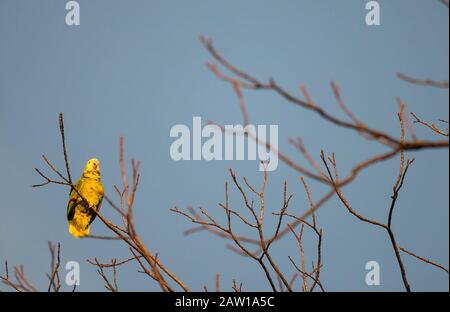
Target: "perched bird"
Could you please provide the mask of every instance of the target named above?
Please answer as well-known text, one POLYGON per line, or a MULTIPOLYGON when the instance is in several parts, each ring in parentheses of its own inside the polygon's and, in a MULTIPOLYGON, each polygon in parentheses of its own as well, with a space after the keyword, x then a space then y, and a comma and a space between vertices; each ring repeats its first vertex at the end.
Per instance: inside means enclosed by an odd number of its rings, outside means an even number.
POLYGON ((67 208, 67 217, 69 224, 69 233, 76 238, 89 236, 89 227, 97 215, 91 210, 99 211, 103 199, 104 189, 101 180, 99 162, 95 157, 87 162, 82 176, 75 186, 77 191, 73 190, 70 193, 70 197, 67 208))

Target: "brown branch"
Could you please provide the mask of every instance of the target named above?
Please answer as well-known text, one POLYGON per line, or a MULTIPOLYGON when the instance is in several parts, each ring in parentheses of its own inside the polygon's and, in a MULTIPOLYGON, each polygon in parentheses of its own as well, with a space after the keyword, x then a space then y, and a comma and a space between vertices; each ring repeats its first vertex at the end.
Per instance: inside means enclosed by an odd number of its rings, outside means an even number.
POLYGON ((61 286, 60 281, 59 275, 60 259, 60 245, 59 241, 57 247, 57 251, 55 254, 55 248, 56 248, 50 240, 48 244, 51 257, 51 274, 46 276, 50 277, 49 278, 49 283, 47 291, 50 292, 53 287, 54 292, 58 292, 61 286), (56 262, 55 260, 56 257, 56 262))
MULTIPOLYGON (((39 290, 35 287, 34 287, 27 277, 23 265, 15 266, 13 267, 15 282, 12 281, 9 274, 8 262, 5 260, 5 274, 0 276, 2 283, 12 288, 18 292, 36 292, 39 290)), ((50 292, 52 289, 55 293, 59 291, 61 287, 59 272, 60 265, 61 261, 60 254, 60 243, 58 243, 57 248, 50 240, 48 244, 50 255, 50 273, 45 274, 49 280, 49 284, 46 291, 50 292)))
POLYGON ((215 286, 216 292, 220 292, 220 274, 218 273, 217 272, 215 282, 215 286))
POLYGON ((242 281, 239 285, 239 286, 238 288, 237 283, 235 279, 233 279, 232 282, 232 289, 236 292, 242 292, 242 288, 243 284, 242 281))
POLYGON ((121 240, 121 238, 119 237, 108 236, 96 235, 90 235, 86 237, 84 237, 89 239, 106 240, 121 240))
MULTIPOLYGON (((337 102, 340 107, 344 112, 351 120, 355 125, 358 125, 362 127, 367 128, 367 125, 364 123, 358 118, 356 116, 346 105, 344 101, 342 99, 339 87, 334 81, 331 81, 330 84, 337 102)), ((373 138, 371 136, 359 131, 357 132, 363 137, 370 140, 373 138)))
POLYGON ((125 264, 134 260, 137 260, 137 258, 142 258, 142 256, 133 256, 133 257, 117 262, 117 259, 114 264, 104 263, 99 263, 95 257, 95 260, 93 261, 89 259, 86 260, 89 264, 94 265, 100 267, 110 267, 115 266, 117 267, 121 265, 125 264))
MULTIPOLYGON (((302 230, 300 231, 300 235, 296 235, 293 225, 288 223, 287 226, 296 239, 301 253, 302 265, 302 273, 306 272, 304 265, 304 257, 303 244, 301 239, 304 225, 308 226, 310 228, 314 231, 318 238, 317 249, 317 269, 314 270, 315 274, 314 282, 309 291, 313 291, 316 286, 318 285, 317 281, 320 281, 320 270, 322 266, 321 260, 322 258, 321 245, 322 247, 322 229, 317 228, 315 215, 313 212, 313 222, 312 224, 305 220, 294 215, 283 212, 282 214, 292 218, 295 220, 295 224, 302 223, 302 230)), ((310 206, 310 210, 314 212, 314 204, 311 198, 311 194, 308 186, 306 182, 302 176, 301 179, 304 188, 307 195, 310 206)), ((303 288, 306 292, 308 288, 306 280, 307 275, 303 274, 303 288)))
POLYGON ((331 180, 335 185, 335 191, 338 196, 342 202, 349 212, 360 220, 364 222, 384 228, 385 228, 385 225, 377 221, 369 219, 360 214, 356 212, 348 202, 344 195, 343 194, 339 186, 339 176, 336 168, 336 164, 335 160, 334 155, 334 153, 331 159, 329 159, 329 160, 334 168, 334 173, 335 177, 333 177, 331 170, 328 165, 327 161, 325 158, 323 151, 321 153, 321 158, 323 162, 324 163, 329 176, 331 180))
MULTIPOLYGON (((217 65, 213 64, 208 64, 208 68, 220 79, 240 88, 255 89, 253 90, 264 89, 274 91, 290 102, 312 111, 327 120, 341 127, 352 129, 363 135, 365 138, 374 139, 392 148, 391 150, 383 154, 374 156, 355 165, 347 177, 340 182, 342 187, 352 182, 361 171, 373 165, 394 157, 398 154, 408 150, 414 150, 428 148, 448 148, 448 141, 422 141, 418 140, 411 126, 411 122, 408 118, 406 122, 411 131, 412 141, 405 141, 404 138, 396 139, 387 134, 377 130, 369 128, 356 117, 347 107, 343 101, 339 89, 336 84, 332 82, 332 88, 339 105, 350 118, 350 123, 336 118, 314 103, 307 90, 303 85, 300 88, 306 100, 300 99, 289 93, 278 85, 272 80, 267 83, 263 83, 254 77, 244 72, 233 65, 220 55, 214 47, 211 41, 202 36, 200 40, 215 60, 239 79, 234 78, 221 73, 217 65)), ((299 142, 289 140, 298 149, 302 152, 308 161, 319 174, 316 174, 306 169, 295 162, 283 153, 272 146, 268 143, 261 140, 254 134, 250 132, 244 132, 243 135, 247 136, 278 155, 279 159, 287 165, 301 174, 325 184, 330 184, 330 181, 324 177, 317 163, 303 150, 304 146, 299 146, 299 142)), ((332 190, 326 194, 316 203, 315 210, 319 209, 325 203, 336 193, 332 190)), ((248 120, 248 115, 242 93, 238 93, 238 98, 242 114, 245 110, 244 120, 248 120)), ((285 227, 279 233, 277 237, 270 237, 268 241, 279 239, 289 232, 289 228, 285 227)), ((305 212, 304 218, 310 216, 312 211, 305 212)), ((257 244, 259 242, 251 242, 257 244)), ((220 128, 224 131, 223 127, 220 128)))
POLYGON ((436 133, 443 136, 449 137, 449 133, 448 131, 446 132, 440 129, 433 123, 430 124, 426 122, 421 120, 417 115, 412 112, 410 113, 414 119, 413 123, 418 123, 423 125, 427 127, 436 133))
POLYGON ((239 84, 235 79, 232 83, 233 88, 239 100, 240 107, 243 118, 244 127, 245 126, 249 124, 249 117, 247 109, 243 96, 241 88, 239 84))
POLYGON ((8 263, 9 262, 5 261, 5 274, 4 276, 0 275, 0 278, 5 285, 9 286, 18 292, 28 292, 29 290, 16 283, 14 283, 10 280, 9 275, 8 263))
POLYGON ((63 153, 66 167, 67 179, 69 184, 73 184, 72 181, 69 164, 67 152, 65 136, 64 123, 63 117, 63 113, 59 113, 59 125, 61 136, 63 149, 63 153))
MULTIPOLYGON (((439 88, 444 88, 448 89, 449 87, 449 82, 447 81, 438 81, 430 79, 418 79, 407 75, 402 73, 397 73, 397 77, 400 79, 413 84, 418 85, 425 86, 429 86, 439 88)), ((441 0, 442 4, 446 2, 441 0)), ((446 5, 448 8, 448 1, 446 5)))
POLYGON ((101 276, 105 283, 105 288, 111 292, 118 292, 117 278, 116 263, 116 259, 112 259, 111 262, 111 266, 113 269, 113 282, 110 281, 106 275, 104 271, 104 266, 101 266, 97 259, 95 257, 95 261, 98 268, 97 271, 100 276, 101 276))
POLYGON ((448 273, 449 273, 449 269, 431 260, 420 256, 412 252, 405 249, 406 248, 399 247, 400 250, 426 263, 436 267, 448 273))
POLYGON ((31 283, 26 276, 23 265, 19 265, 14 267, 14 274, 16 279, 18 283, 22 288, 27 290, 29 292, 36 292, 38 291, 31 283))
MULTIPOLYGON (((193 223, 202 225, 202 229, 216 229, 212 233, 223 232, 221 236, 231 239, 237 247, 237 250, 231 247, 235 251, 258 262, 263 270, 268 281, 273 291, 277 291, 269 270, 264 262, 265 257, 272 268, 288 291, 292 291, 291 287, 276 263, 269 253, 269 248, 272 242, 264 239, 263 227, 265 208, 265 189, 267 181, 267 170, 265 170, 262 184, 261 191, 256 191, 255 187, 251 186, 247 179, 243 179, 247 186, 259 199, 259 213, 257 213, 253 201, 250 201, 246 192, 238 180, 234 171, 230 169, 229 172, 233 183, 239 192, 246 208, 251 214, 255 222, 254 226, 236 211, 231 209, 229 203, 229 199, 228 182, 225 183, 225 204, 218 204, 224 210, 227 220, 227 225, 221 225, 205 209, 200 208, 201 213, 207 220, 202 219, 191 209, 190 213, 182 211, 176 207, 169 210, 183 216, 188 219, 193 223), (243 245, 243 241, 234 232, 232 225, 232 216, 236 216, 243 224, 256 229, 258 233, 258 243, 262 251, 260 256, 250 251, 243 245)), ((283 197, 283 204, 281 211, 284 213, 288 206, 291 196, 288 197, 286 193, 286 181, 285 183, 283 197)), ((279 231, 281 226, 282 214, 281 214, 276 228, 275 233, 279 231)))
POLYGON ((354 130, 359 133, 363 133, 369 136, 383 144, 387 145, 393 148, 400 148, 406 150, 411 150, 425 148, 437 148, 448 147, 448 142, 444 141, 412 141, 401 144, 400 140, 396 139, 384 132, 363 125, 345 121, 335 117, 316 104, 311 106, 312 101, 308 98, 303 100, 288 92, 280 86, 271 78, 268 83, 262 83, 254 77, 238 69, 222 57, 213 46, 212 41, 201 36, 200 40, 204 46, 215 60, 222 65, 233 74, 243 80, 246 83, 242 83, 235 79, 229 77, 225 79, 226 75, 220 73, 216 65, 208 65, 209 69, 213 68, 213 73, 221 79, 229 82, 239 83, 240 87, 252 89, 267 89, 275 92, 290 102, 301 107, 314 112, 326 120, 338 126, 354 130))
POLYGON ((398 196, 398 194, 403 185, 404 180, 407 172, 414 159, 408 160, 406 166, 402 175, 400 184, 395 188, 394 187, 394 192, 391 198, 392 198, 391 206, 389 212, 387 228, 386 229, 389 235, 397 260, 402 276, 403 282, 406 289, 409 293, 411 291, 409 283, 407 279, 406 271, 403 262, 401 258, 400 252, 391 226, 392 222, 392 216, 398 196))
POLYGON ((398 186, 394 186, 394 193, 392 196, 392 200, 389 212, 388 220, 388 224, 384 224, 380 222, 370 219, 356 212, 350 205, 338 186, 339 182, 339 175, 337 169, 336 162, 334 154, 331 158, 328 158, 328 160, 332 165, 334 169, 334 178, 327 161, 322 151, 321 158, 325 166, 329 176, 335 186, 335 190, 337 194, 341 201, 350 213, 362 221, 382 228, 387 231, 393 248, 395 253, 400 270, 403 282, 405 289, 409 292, 411 291, 409 283, 407 279, 406 272, 403 262, 400 255, 398 246, 396 242, 395 236, 391 228, 392 215, 398 195, 398 193, 402 186, 405 177, 409 167, 412 161, 408 161, 398 186))
POLYGON ((323 286, 319 280, 316 280, 314 276, 310 273, 302 271, 293 260, 289 255, 288 258, 293 265, 294 267, 300 274, 305 275, 311 279, 315 282, 316 282, 319 287, 322 291, 323 292, 325 291, 323 287, 323 286))

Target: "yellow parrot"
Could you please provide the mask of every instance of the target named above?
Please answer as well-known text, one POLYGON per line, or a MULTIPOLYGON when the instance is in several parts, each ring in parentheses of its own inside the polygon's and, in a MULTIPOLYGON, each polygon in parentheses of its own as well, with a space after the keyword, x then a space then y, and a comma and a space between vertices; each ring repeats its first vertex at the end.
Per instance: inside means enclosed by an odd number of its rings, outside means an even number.
POLYGON ((70 193, 70 197, 67 209, 67 217, 69 225, 69 233, 76 238, 89 236, 89 227, 97 215, 90 209, 95 209, 95 211, 99 211, 104 195, 104 189, 101 180, 99 162, 95 157, 87 162, 82 176, 75 186, 77 191, 73 190, 70 193), (90 207, 83 201, 82 197, 89 202, 90 207))

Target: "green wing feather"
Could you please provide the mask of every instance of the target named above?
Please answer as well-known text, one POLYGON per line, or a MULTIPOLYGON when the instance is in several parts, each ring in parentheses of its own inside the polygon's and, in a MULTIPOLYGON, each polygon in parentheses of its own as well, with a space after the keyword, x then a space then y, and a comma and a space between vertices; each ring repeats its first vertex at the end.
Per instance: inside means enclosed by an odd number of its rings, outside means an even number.
MULTIPOLYGON (((67 217, 68 221, 71 221, 73 218, 75 213, 75 209, 79 202, 78 201, 78 193, 73 190, 71 190, 69 194, 69 199, 70 197, 67 207, 67 217)), ((75 186, 77 190, 79 190, 82 184, 82 179, 80 179, 75 186)))
MULTIPOLYGON (((98 213, 99 211, 100 210, 103 199, 104 196, 102 195, 99 200, 98 204, 95 208, 98 213)), ((89 222, 89 225, 93 222, 96 217, 96 215, 97 214, 93 213, 91 214, 91 218, 89 222)))

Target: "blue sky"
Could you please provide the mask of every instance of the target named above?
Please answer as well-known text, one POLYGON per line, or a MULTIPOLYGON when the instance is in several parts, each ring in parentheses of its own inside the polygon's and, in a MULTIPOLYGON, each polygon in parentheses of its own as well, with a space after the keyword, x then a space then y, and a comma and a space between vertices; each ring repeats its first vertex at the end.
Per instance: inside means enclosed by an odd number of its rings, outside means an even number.
MULTIPOLYGON (((448 119, 448 90, 414 86, 397 79, 396 72, 400 71, 418 77, 448 80, 448 10, 438 1, 381 1, 381 26, 370 27, 365 24, 365 1, 276 1, 272 0, 220 1, 155 1, 81 0, 81 26, 70 27, 65 24, 65 1, 2 0, 0 4, 0 169, 3 174, 0 184, 0 260, 24 264, 31 280, 45 290, 49 263, 47 240, 61 241, 63 262, 74 260, 81 264, 81 291, 104 291, 101 279, 85 259, 96 257, 103 260, 128 258, 127 247, 116 241, 76 240, 68 234, 65 214, 68 190, 55 186, 39 189, 29 187, 40 180, 32 168, 43 167, 41 155, 46 153, 59 167, 63 166, 57 122, 58 112, 64 112, 72 170, 78 178, 86 161, 94 156, 100 159, 106 193, 113 194, 113 186, 120 183, 118 161, 119 136, 125 136, 126 155, 142 160, 142 176, 135 211, 137 230, 151 250, 159 252, 161 260, 194 290, 201 290, 204 284, 213 287, 216 272, 222 275, 223 289, 230 288, 233 277, 244 283, 244 290, 269 290, 262 271, 252 262, 230 252, 224 241, 205 233, 184 237, 182 232, 190 227, 190 222, 168 211, 171 207, 203 206, 223 220, 218 203, 224 200, 224 181, 229 180, 228 167, 258 184, 262 177, 252 161, 173 161, 170 157, 170 128, 176 124, 191 125, 193 115, 225 124, 241 123, 238 103, 230 86, 216 79, 203 65, 212 59, 198 41, 199 33, 212 38, 218 50, 235 64, 263 80, 273 77, 290 91, 297 94, 299 84, 304 84, 315 101, 337 115, 341 114, 329 86, 330 79, 337 81, 348 107, 369 125, 399 137, 396 96, 400 96, 410 109, 426 120, 448 119)), ((322 280, 328 291, 402 291, 403 287, 393 252, 385 232, 357 221, 335 197, 318 211, 317 218, 324 231, 322 280), (379 261, 381 268, 381 286, 370 287, 365 284, 365 263, 371 260, 379 261)), ((394 230, 400 245, 447 265, 449 254, 449 206, 448 149, 412 153, 416 160, 408 176, 394 215, 394 230)), ((288 137, 301 136, 317 160, 321 149, 335 153, 343 175, 356 163, 381 151, 379 143, 366 141, 353 132, 338 128, 266 91, 244 91, 252 124, 279 124, 279 148, 301 163, 305 160, 288 143, 288 137)), ((355 208, 373 218, 385 221, 398 165, 398 158, 366 170, 345 192, 355 208)), ((297 173, 281 163, 269 176, 266 207, 271 213, 280 209, 283 179, 288 181, 288 191, 294 194, 290 212, 301 214, 308 205, 297 173)), ((403 255, 413 291, 448 290, 448 274, 403 255)), ((138 264, 130 263, 119 270, 120 290, 159 290, 157 285, 137 272, 138 264)), ((294 239, 288 236, 273 246, 277 260, 289 276, 294 272, 286 256, 298 257, 294 239)), ((305 236, 306 253, 311 260, 315 250, 314 235, 305 236)), ((314 198, 319 198, 327 189, 307 179, 314 198)), ((423 139, 437 139, 429 129, 416 127, 417 134, 423 139)), ((235 209, 244 209, 234 189, 230 195, 235 209)), ((107 230, 96 220, 91 233, 106 234, 107 230)), ((267 213, 267 230, 275 225, 276 218, 267 213)), ((114 215, 106 205, 104 215, 114 215)))

